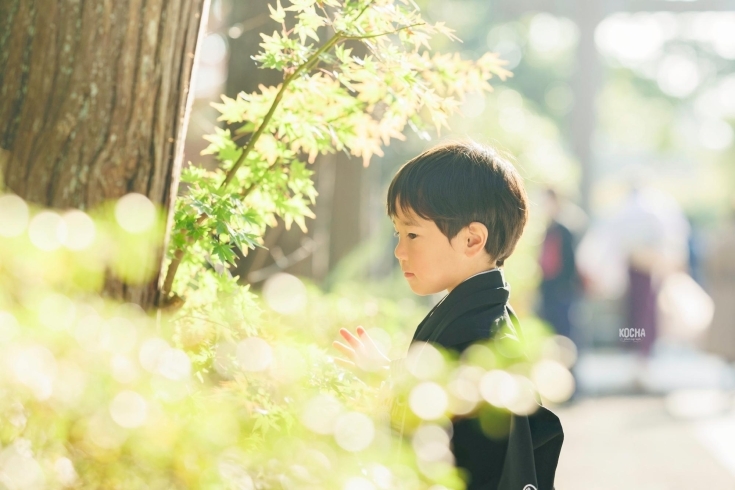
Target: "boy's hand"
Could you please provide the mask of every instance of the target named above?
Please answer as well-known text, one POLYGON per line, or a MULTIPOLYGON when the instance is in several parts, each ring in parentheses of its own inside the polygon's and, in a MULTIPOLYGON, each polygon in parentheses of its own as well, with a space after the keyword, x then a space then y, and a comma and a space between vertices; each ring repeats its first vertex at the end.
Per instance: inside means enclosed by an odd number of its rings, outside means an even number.
POLYGON ((352 368, 356 367, 364 371, 374 372, 387 370, 390 364, 390 360, 381 352, 362 326, 358 326, 356 330, 357 336, 354 335, 345 328, 340 329, 340 335, 347 341, 348 346, 338 341, 333 342, 333 346, 346 355, 348 359, 335 358, 336 362, 345 367, 352 368))

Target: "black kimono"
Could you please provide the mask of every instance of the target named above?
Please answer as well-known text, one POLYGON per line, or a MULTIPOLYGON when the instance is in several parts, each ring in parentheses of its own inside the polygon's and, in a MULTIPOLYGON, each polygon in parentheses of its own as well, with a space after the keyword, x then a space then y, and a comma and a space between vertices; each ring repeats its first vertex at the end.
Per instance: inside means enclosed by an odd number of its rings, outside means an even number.
MULTIPOLYGON (((563 431, 558 417, 541 405, 531 416, 511 415, 508 438, 499 440, 491 439, 484 434, 477 418, 466 418, 453 421, 453 432, 452 443, 456 464, 468 472, 470 477, 467 488, 471 490, 553 490, 555 472, 563 440, 563 431)), ((470 277, 455 288, 434 307, 419 325, 412 340, 430 342, 461 352, 475 342, 489 340, 504 324, 517 335, 523 335, 508 302, 510 290, 500 270, 496 269, 470 277)))

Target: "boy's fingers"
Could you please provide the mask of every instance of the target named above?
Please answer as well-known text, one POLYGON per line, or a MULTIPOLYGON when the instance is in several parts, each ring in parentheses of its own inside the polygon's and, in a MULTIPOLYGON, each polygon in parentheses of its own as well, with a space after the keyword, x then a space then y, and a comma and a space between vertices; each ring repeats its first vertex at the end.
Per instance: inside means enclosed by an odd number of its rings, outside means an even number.
POLYGON ((346 329, 342 328, 339 332, 342 336, 354 349, 358 349, 362 347, 362 342, 350 332, 346 329))
POLYGON ((358 326, 356 331, 361 341, 362 341, 369 344, 374 347, 376 347, 372 339, 367 332, 362 326, 358 326))
POLYGON ((360 326, 357 328, 357 332, 363 342, 370 347, 372 351, 382 357, 383 354, 364 328, 360 326))
POLYGON ((355 354, 354 350, 348 346, 338 341, 334 341, 332 345, 343 353, 349 357, 354 358, 355 354))

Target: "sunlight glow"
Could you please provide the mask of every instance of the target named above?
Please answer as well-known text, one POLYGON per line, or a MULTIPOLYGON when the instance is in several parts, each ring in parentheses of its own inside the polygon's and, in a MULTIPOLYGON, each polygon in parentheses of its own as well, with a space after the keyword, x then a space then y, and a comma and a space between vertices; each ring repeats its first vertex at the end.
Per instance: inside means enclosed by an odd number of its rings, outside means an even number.
POLYGON ((362 450, 369 446, 373 440, 375 435, 375 430, 373 422, 371 418, 364 414, 359 412, 350 412, 340 416, 337 420, 334 427, 334 438, 338 445, 344 449, 351 452, 357 452, 362 450))
POLYGON ((147 418, 147 402, 141 395, 133 391, 125 390, 116 395, 110 405, 110 414, 113 420, 122 427, 129 428, 133 428, 138 427, 144 424, 147 418))
POLYGON ((39 249, 43 251, 52 251, 57 249, 65 242, 67 235, 67 231, 66 224, 57 213, 50 211, 43 211, 32 217, 28 232, 32 244, 39 249))
POLYGON ((23 199, 13 194, 7 194, 0 196, 0 224, 0 236, 9 237, 14 237, 23 233, 26 229, 28 225, 29 215, 29 210, 27 205, 23 199))
POLYGON ((144 195, 137 193, 129 193, 118 200, 115 207, 115 216, 118 223, 123 229, 131 233, 136 234, 142 233, 150 229, 154 223, 156 210, 154 204, 144 195))
POLYGON ((435 420, 444 415, 447 410, 449 401, 447 394, 443 388, 438 384, 433 382, 422 382, 412 389, 409 396, 409 406, 416 415, 425 420, 435 420))
POLYGON ((265 283, 262 291, 264 300, 269 307, 275 311, 282 314, 292 314, 303 310, 306 304, 307 295, 306 289, 301 280, 291 274, 283 273, 278 273, 268 278, 265 283))

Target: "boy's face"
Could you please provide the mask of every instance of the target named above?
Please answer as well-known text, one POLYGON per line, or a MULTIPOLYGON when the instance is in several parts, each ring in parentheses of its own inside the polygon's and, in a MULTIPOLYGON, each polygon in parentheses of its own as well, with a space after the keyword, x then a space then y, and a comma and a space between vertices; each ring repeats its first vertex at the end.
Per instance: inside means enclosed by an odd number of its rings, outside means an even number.
MULTIPOLYGON (((408 215, 404 214, 398 205, 397 216, 392 220, 399 240, 394 253, 413 292, 422 296, 441 292, 445 290, 451 290, 474 272, 470 267, 477 267, 476 257, 468 257, 464 242, 468 239, 466 229, 462 231, 450 242, 433 221, 420 218, 414 213, 409 211, 408 215)), ((477 237, 470 237, 472 241, 477 237)))

